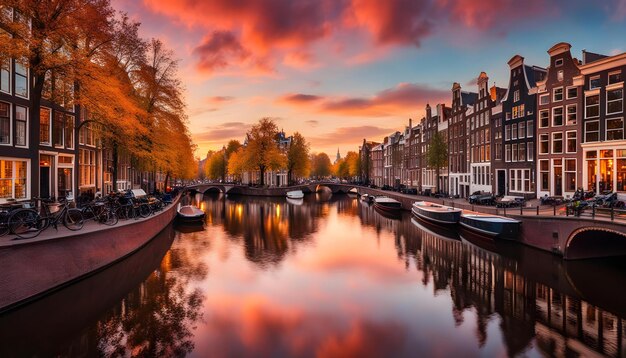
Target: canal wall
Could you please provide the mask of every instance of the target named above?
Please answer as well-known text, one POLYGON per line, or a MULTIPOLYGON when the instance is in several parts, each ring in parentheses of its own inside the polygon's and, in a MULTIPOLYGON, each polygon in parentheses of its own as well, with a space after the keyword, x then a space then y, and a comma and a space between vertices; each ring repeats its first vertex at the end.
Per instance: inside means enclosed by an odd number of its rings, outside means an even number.
POLYGON ((111 227, 95 224, 76 232, 60 229, 58 234, 46 236, 47 232, 34 239, 3 242, 0 246, 0 313, 34 300, 105 268, 135 252, 146 244, 173 221, 179 197, 161 212, 146 219, 120 221, 117 225, 111 227))

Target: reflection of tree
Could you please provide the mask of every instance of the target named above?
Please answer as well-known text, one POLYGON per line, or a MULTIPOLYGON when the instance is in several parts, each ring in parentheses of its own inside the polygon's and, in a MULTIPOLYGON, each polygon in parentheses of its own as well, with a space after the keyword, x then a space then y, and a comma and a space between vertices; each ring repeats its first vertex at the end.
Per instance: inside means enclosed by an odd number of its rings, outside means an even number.
POLYGON ((171 249, 164 258, 159 268, 152 273, 141 285, 131 292, 104 318, 97 325, 96 330, 100 355, 115 356, 126 356, 130 355, 142 357, 184 356, 194 349, 192 330, 195 322, 201 318, 200 310, 203 296, 199 289, 190 289, 187 285, 190 279, 202 279, 206 274, 206 268, 201 265, 194 265, 186 249, 171 249))

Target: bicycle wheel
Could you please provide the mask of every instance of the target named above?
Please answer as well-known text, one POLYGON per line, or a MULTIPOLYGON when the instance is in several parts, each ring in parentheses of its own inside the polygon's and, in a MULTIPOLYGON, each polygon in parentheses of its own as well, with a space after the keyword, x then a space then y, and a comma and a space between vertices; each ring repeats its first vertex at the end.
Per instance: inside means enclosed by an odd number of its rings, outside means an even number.
POLYGON ((84 225, 84 221, 82 213, 79 209, 71 208, 68 209, 63 218, 63 225, 70 230, 75 231, 82 229, 83 225, 84 225))
POLYGON ((151 215, 151 211, 152 211, 149 205, 147 204, 141 204, 139 207, 139 214, 142 218, 146 218, 151 215))
POLYGON ((29 209, 24 209, 13 212, 8 221, 8 224, 10 232, 23 239, 34 238, 41 232, 44 226, 43 224, 43 220, 35 210, 29 209))
POLYGON ((119 219, 115 212, 112 210, 106 210, 103 214, 104 219, 103 222, 104 224, 109 226, 113 226, 117 224, 119 219))

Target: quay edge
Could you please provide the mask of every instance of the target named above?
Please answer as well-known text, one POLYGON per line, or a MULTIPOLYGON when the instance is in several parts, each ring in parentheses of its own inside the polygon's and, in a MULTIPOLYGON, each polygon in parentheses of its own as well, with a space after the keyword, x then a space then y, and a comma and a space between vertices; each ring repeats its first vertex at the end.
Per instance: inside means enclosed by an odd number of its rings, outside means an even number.
POLYGON ((0 248, 0 314, 28 303, 100 271, 127 257, 143 247, 172 222, 176 214, 176 208, 181 196, 179 195, 174 202, 155 215, 145 219, 124 221, 113 227, 98 227, 98 230, 83 230, 67 235, 44 239, 16 240, 0 248))

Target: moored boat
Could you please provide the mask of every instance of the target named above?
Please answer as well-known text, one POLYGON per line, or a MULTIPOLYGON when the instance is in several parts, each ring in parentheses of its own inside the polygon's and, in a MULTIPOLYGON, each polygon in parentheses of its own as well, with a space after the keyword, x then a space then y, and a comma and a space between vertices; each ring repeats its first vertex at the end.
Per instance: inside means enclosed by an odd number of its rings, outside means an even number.
POLYGON ((373 198, 373 197, 368 194, 362 194, 360 197, 361 201, 369 203, 372 202, 373 198))
POLYGON ((490 237, 513 239, 519 235, 521 222, 518 220, 506 217, 476 213, 462 213, 459 223, 464 227, 468 229, 490 237))
POLYGON ((293 190, 295 191, 290 191, 286 193, 287 198, 296 199, 300 199, 304 197, 304 194, 302 190, 293 190))
POLYGON ((388 212, 395 212, 393 213, 400 212, 402 209, 402 204, 397 200, 384 196, 374 197, 374 203, 375 207, 381 210, 388 212))
POLYGON ((459 222, 462 210, 460 209, 423 201, 415 202, 412 207, 412 214, 420 218, 440 224, 455 224, 459 222))
POLYGON ((359 194, 357 188, 353 188, 349 190, 348 193, 349 194, 354 194, 358 195, 359 194))
POLYGON ((177 212, 177 219, 182 222, 193 222, 202 221, 205 216, 205 212, 193 205, 184 205, 179 208, 177 212))

